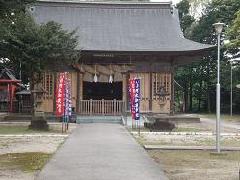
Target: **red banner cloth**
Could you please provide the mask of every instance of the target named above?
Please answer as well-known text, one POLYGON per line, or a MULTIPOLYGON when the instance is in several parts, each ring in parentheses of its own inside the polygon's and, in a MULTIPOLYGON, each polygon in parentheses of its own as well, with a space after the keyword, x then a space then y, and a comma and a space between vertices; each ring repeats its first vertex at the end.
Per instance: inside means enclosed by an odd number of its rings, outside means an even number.
POLYGON ((134 79, 130 79, 129 81, 130 91, 130 101, 131 109, 132 119, 135 119, 135 109, 134 104, 135 90, 135 80, 134 79))
POLYGON ((58 117, 62 117, 64 114, 64 106, 65 102, 64 104, 65 87, 65 82, 64 84, 65 77, 65 73, 60 73, 59 75, 58 84, 56 92, 56 116, 58 117))

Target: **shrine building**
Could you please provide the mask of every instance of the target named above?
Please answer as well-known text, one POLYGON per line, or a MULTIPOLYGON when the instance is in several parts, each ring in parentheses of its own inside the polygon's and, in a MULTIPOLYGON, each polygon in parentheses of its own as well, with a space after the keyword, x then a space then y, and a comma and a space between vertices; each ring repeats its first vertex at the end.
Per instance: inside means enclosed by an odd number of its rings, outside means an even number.
POLYGON ((46 112, 55 112, 56 108, 55 101, 55 92, 57 84, 57 79, 59 72, 68 71, 70 74, 72 89, 72 98, 73 106, 76 112, 81 115, 119 115, 129 111, 128 81, 131 78, 137 77, 141 79, 141 98, 140 109, 142 113, 161 113, 168 114, 174 112, 174 74, 177 66, 191 63, 195 61, 200 61, 203 56, 210 52, 213 46, 192 41, 185 38, 184 37, 180 27, 178 12, 171 2, 154 3, 144 2, 82 2, 74 0, 69 1, 59 0, 38 0, 29 10, 37 23, 45 23, 49 21, 54 21, 62 24, 63 29, 70 31, 75 30, 78 37, 79 43, 76 50, 81 51, 81 56, 76 64, 56 70, 50 70, 45 72, 43 77, 42 86, 47 91, 42 98, 42 102, 38 110, 46 112))

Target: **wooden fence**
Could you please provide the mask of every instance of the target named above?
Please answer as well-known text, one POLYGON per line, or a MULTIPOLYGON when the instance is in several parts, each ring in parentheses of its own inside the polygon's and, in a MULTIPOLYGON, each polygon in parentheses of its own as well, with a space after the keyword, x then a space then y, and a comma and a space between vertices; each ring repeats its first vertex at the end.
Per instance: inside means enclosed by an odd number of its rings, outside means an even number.
POLYGON ((87 115, 120 115, 124 112, 125 108, 125 104, 124 101, 118 100, 80 100, 79 105, 78 113, 80 114, 87 115))

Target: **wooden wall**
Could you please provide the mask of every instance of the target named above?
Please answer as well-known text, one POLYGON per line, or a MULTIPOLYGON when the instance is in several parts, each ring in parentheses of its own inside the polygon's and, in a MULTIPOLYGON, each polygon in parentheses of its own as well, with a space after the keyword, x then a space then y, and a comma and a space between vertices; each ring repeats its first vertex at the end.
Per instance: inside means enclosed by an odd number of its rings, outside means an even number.
MULTIPOLYGON (((41 100, 41 103, 37 110, 51 113, 51 112, 55 112, 55 90, 57 86, 57 78, 59 74, 60 73, 49 72, 45 72, 43 75, 42 86, 46 91, 41 100)), ((70 81, 71 79, 71 83, 72 89, 71 87, 72 95, 72 107, 76 107, 77 95, 77 89, 78 91, 77 84, 77 72, 70 72, 69 75, 70 81)))
POLYGON ((171 74, 167 72, 163 72, 165 73, 132 73, 130 74, 130 78, 132 78, 136 77, 141 79, 141 101, 140 108, 141 112, 145 112, 164 113, 170 113, 170 104, 171 96, 170 98, 171 90, 171 74), (165 97, 161 97, 158 95, 159 89, 162 86, 165 90, 167 95, 165 97))
MULTIPOLYGON (((123 100, 128 105, 128 83, 129 78, 139 77, 141 80, 141 105, 140 103, 141 112, 167 113, 170 113, 171 89, 171 72, 155 72, 157 73, 143 72, 136 73, 132 72, 123 72, 121 76, 123 84, 123 100), (164 87, 167 95, 164 97, 160 97, 158 94, 160 87, 164 87)), ((48 92, 42 97, 42 102, 38 110, 46 112, 55 112, 55 89, 57 86, 56 80, 59 74, 60 73, 46 72, 43 76, 42 87, 48 92)), ((71 80, 72 89, 72 100, 74 109, 78 109, 78 104, 77 99, 82 100, 82 91, 84 76, 84 72, 80 72, 74 71, 76 72, 69 72, 69 76, 71 80)))

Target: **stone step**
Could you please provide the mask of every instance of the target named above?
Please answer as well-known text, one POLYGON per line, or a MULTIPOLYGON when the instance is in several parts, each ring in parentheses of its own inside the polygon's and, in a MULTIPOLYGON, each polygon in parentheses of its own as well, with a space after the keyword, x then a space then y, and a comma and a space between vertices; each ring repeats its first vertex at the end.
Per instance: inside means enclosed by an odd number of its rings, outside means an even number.
POLYGON ((77 123, 79 124, 84 123, 113 123, 120 124, 121 122, 121 116, 77 116, 76 124, 77 123))
POLYGON ((33 118, 32 117, 31 115, 21 114, 10 114, 6 116, 5 115, 4 121, 29 121, 33 118))
POLYGON ((7 115, 7 113, 0 113, 0 121, 3 121, 7 115))
MULTIPOLYGON (((1 119, 1 121, 14 122, 12 121, 17 122, 24 122, 28 121, 27 122, 32 120, 32 115, 30 114, 12 113, 14 114, 10 114, 3 116, 5 117, 1 119)), ((46 121, 47 120, 51 122, 51 121, 55 122, 53 121, 58 121, 58 119, 56 119, 55 115, 47 115, 45 114, 46 121)))

